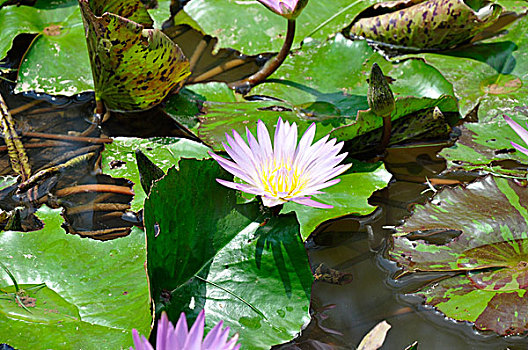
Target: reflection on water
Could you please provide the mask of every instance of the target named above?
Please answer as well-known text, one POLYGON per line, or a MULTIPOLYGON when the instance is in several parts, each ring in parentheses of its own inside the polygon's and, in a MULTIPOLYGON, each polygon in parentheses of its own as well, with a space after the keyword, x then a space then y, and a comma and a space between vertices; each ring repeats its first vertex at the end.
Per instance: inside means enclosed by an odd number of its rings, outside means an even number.
POLYGON ((355 349, 365 334, 383 319, 392 325, 382 350, 397 350, 404 349, 416 340, 419 344, 417 348, 430 350, 507 349, 528 349, 528 337, 513 337, 503 338, 491 333, 476 332, 470 323, 460 323, 450 320, 432 308, 423 306, 421 297, 403 295, 404 291, 410 291, 422 281, 434 279, 435 275, 408 278, 396 281, 391 278, 399 269, 396 265, 383 257, 383 248, 391 232, 387 227, 398 226, 410 213, 408 209, 413 203, 424 203, 433 193, 425 183, 425 177, 432 178, 437 177, 444 167, 443 162, 436 159, 435 154, 441 147, 418 147, 411 149, 392 149, 387 159, 387 167, 395 176, 396 180, 388 188, 374 194, 369 202, 381 206, 372 215, 358 219, 343 219, 329 225, 308 242, 310 261, 313 268, 322 263, 329 267, 354 275, 350 284, 338 285, 315 281, 312 291, 312 321, 294 342, 279 348, 284 349, 355 349))

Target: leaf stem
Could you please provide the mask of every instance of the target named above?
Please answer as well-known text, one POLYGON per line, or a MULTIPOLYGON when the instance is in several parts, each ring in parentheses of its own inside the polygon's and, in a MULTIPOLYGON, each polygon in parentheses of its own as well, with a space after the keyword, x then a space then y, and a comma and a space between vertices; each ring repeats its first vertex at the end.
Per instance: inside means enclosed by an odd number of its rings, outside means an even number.
POLYGON ((229 86, 240 93, 247 93, 253 87, 263 82, 268 77, 275 72, 284 61, 288 55, 294 42, 296 24, 295 19, 289 19, 288 21, 286 38, 282 47, 278 54, 268 62, 266 64, 263 68, 248 78, 231 83, 229 86))
POLYGON ((391 135, 391 127, 392 129, 391 120, 391 115, 390 115, 383 117, 383 129, 381 142, 380 146, 380 150, 382 151, 386 149, 389 144, 391 135))

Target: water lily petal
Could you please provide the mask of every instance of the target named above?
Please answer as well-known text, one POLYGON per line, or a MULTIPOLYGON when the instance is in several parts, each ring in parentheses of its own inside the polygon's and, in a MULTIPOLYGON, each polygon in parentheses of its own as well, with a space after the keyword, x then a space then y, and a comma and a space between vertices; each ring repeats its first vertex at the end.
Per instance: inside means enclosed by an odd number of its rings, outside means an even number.
POLYGON ((174 333, 176 334, 175 345, 182 348, 184 346, 188 333, 188 328, 186 320, 185 314, 182 312, 178 321, 175 327, 174 333))
POLYGON ((275 198, 267 196, 263 196, 262 199, 263 204, 268 207, 273 207, 284 203, 287 201, 277 198, 275 198))
POLYGON ((339 182, 335 177, 341 174, 350 168, 351 164, 341 164, 348 153, 340 153, 343 147, 343 142, 337 143, 337 139, 329 139, 328 135, 311 145, 316 134, 316 123, 311 124, 298 142, 298 129, 297 124, 284 121, 279 117, 274 134, 273 145, 267 129, 262 121, 257 121, 257 138, 246 128, 247 144, 237 132, 233 130, 233 137, 226 133, 227 144, 223 143, 224 148, 233 161, 228 160, 216 155, 212 156, 223 168, 244 181, 246 184, 239 184, 219 179, 219 183, 231 188, 262 196, 263 205, 270 207, 285 203, 290 200, 320 208, 330 208, 326 205, 307 200, 310 195, 320 193, 320 189, 331 186, 339 182))
POLYGON ((520 125, 514 121, 508 116, 504 115, 504 118, 509 125, 522 139, 527 145, 528 143, 528 130, 525 129, 520 125))
POLYGON ((134 345, 134 347, 129 348, 132 350, 153 350, 153 348, 146 338, 144 336, 140 336, 137 330, 133 328, 132 332, 134 345))
POLYGON ((208 333, 203 342, 202 347, 204 348, 203 350, 211 349, 215 349, 217 347, 217 343, 225 343, 225 340, 224 342, 220 342, 218 341, 222 335, 223 333, 222 329, 223 325, 223 321, 220 321, 220 322, 216 324, 214 328, 208 333))
POLYGON ((209 151, 209 155, 219 163, 219 165, 227 171, 246 182, 251 183, 249 184, 254 184, 255 180, 255 179, 251 178, 245 171, 241 170, 239 166, 237 164, 223 158, 209 151))
POLYGON ((528 155, 528 149, 523 147, 519 145, 514 142, 511 142, 512 146, 516 148, 518 150, 527 155, 528 155))
POLYGON ((183 349, 188 350, 201 350, 201 346, 203 337, 205 322, 205 314, 203 309, 199 314, 191 328, 189 332, 185 343, 183 349))

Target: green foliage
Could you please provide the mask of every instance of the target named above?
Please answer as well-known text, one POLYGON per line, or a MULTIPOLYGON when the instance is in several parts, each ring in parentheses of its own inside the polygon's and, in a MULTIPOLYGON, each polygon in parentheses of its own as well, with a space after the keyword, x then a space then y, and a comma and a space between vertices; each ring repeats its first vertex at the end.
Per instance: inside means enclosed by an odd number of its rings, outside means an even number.
MULTIPOLYGON (((97 100, 103 101, 109 110, 130 111, 148 109, 159 103, 190 74, 188 62, 180 48, 158 29, 147 29, 141 24, 115 14, 106 12, 98 16, 92 12, 90 6, 94 6, 86 0, 80 0, 81 10, 83 17, 97 100)), ((126 6, 120 5, 121 13, 137 18, 136 11, 142 4, 134 6, 135 2, 131 2, 126 6)), ((100 10, 100 6, 96 6, 93 11, 100 10)), ((94 0, 95 5, 100 2, 94 0)))
POLYGON ((528 38, 525 34, 528 29, 528 17, 524 16, 508 27, 507 34, 472 45, 442 54, 429 53, 420 55, 431 65, 440 71, 445 78, 453 84, 455 94, 459 100, 460 113, 464 116, 473 110, 478 106, 477 113, 479 120, 485 122, 493 118, 498 114, 514 114, 515 107, 528 105, 528 81, 525 73, 528 66, 528 58, 526 54, 528 47, 528 38))
POLYGON ((179 171, 172 168, 164 178, 155 183, 145 203, 145 227, 147 235, 148 270, 152 296, 159 312, 166 310, 171 320, 176 321, 181 311, 196 312, 205 307, 207 321, 213 323, 222 320, 239 333, 243 346, 253 349, 264 349, 292 338, 307 320, 312 278, 305 251, 299 236, 299 226, 294 216, 282 216, 266 220, 257 203, 238 205, 236 192, 215 182, 215 178, 232 180, 232 176, 223 171, 214 160, 181 160, 179 171))
POLYGON ((131 203, 131 210, 138 210, 142 208, 144 200, 147 195, 140 184, 140 175, 136 163, 135 154, 136 150, 139 150, 149 158, 154 161, 157 166, 166 172, 170 167, 174 166, 178 167, 178 163, 181 158, 190 158, 201 159, 210 158, 207 153, 210 149, 206 146, 190 140, 175 138, 159 138, 145 139, 120 137, 114 139, 113 143, 106 145, 105 150, 102 155, 102 167, 104 172, 115 177, 124 177, 134 182, 133 190, 135 194, 134 198, 131 203))
MULTIPOLYGON (((476 123, 466 123, 460 127, 462 133, 453 147, 443 149, 439 154, 447 160, 448 169, 453 170, 482 171, 499 175, 525 177, 527 173, 528 157, 524 154, 516 150, 511 144, 512 141, 518 144, 524 144, 520 137, 504 120, 503 116, 499 114, 486 122, 476 123), (520 163, 516 167, 503 161, 512 160, 520 163)), ((524 126, 528 119, 520 107, 515 114, 510 114, 511 118, 524 126)))
POLYGON ((41 0, 39 7, 21 6, 7 6, 0 8, 0 58, 5 57, 15 37, 20 34, 29 33, 37 35, 31 44, 20 66, 15 91, 20 92, 33 90, 39 92, 69 96, 80 92, 92 89, 93 84, 89 67, 89 62, 84 37, 84 32, 77 2, 68 2, 57 8, 41 0))
MULTIPOLYGON (((196 21, 206 33, 219 38, 219 47, 230 47, 248 54, 256 54, 264 52, 278 52, 282 45, 286 29, 286 20, 269 11, 263 10, 263 6, 256 1, 241 2, 234 0, 193 0, 185 6, 184 11, 196 21), (236 20, 226 20, 226 18, 232 18, 236 13, 236 20)), ((299 24, 294 42, 294 46, 298 47, 300 43, 308 37, 318 40, 323 40, 350 24, 358 13, 378 1, 372 0, 352 1, 345 6, 342 0, 327 0, 323 1, 309 1, 306 7, 296 20, 299 24)))
POLYGON ((16 292, 12 279, 2 271, 0 275, 0 339, 21 350, 43 348, 81 348, 85 349, 124 348, 132 345, 131 329, 135 328, 146 335, 150 330, 150 318, 148 287, 143 264, 146 259, 144 237, 139 230, 135 230, 126 238, 106 242, 84 239, 74 235, 67 235, 61 227, 63 221, 59 211, 43 207, 37 213, 46 225, 42 230, 28 233, 9 231, 0 233, 0 241, 2 248, 2 262, 15 277, 19 287, 19 295, 29 312, 15 302, 11 295, 16 292))
POLYGON ((274 125, 279 116, 286 120, 298 123, 300 133, 307 129, 314 121, 317 125, 316 140, 329 133, 340 140, 349 140, 381 127, 382 120, 369 111, 362 111, 368 109, 367 98, 368 84, 366 80, 372 63, 377 62, 388 76, 395 79, 391 87, 397 97, 395 110, 391 119, 396 120, 411 113, 437 106, 444 112, 456 112, 457 108, 451 84, 434 68, 419 60, 409 60, 397 65, 393 65, 374 52, 365 42, 351 42, 340 35, 333 39, 319 45, 308 45, 289 60, 266 82, 252 90, 253 95, 270 96, 273 100, 249 102, 245 101, 235 102, 237 97, 213 97, 212 101, 204 103, 206 115, 201 117, 202 122, 198 132, 215 150, 221 150, 221 142, 225 137, 225 133, 234 129, 242 134, 247 126, 251 130, 256 130, 256 123, 260 118, 268 125, 274 125), (348 62, 344 67, 341 62, 348 62))

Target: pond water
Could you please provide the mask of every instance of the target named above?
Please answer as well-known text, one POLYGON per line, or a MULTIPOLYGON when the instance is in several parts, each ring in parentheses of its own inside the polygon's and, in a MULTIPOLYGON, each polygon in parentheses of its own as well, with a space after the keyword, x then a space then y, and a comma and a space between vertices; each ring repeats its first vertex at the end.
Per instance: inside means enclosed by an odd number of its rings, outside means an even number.
MULTIPOLYGON (((528 337, 500 337, 491 332, 477 332, 470 323, 454 322, 432 308, 421 305, 424 298, 406 296, 405 291, 412 292, 413 288, 435 276, 428 275, 398 280, 391 279, 400 269, 395 264, 384 257, 392 232, 391 227, 400 225, 405 217, 410 215, 413 203, 425 203, 434 193, 425 182, 426 178, 437 178, 444 167, 443 160, 436 158, 435 153, 443 147, 423 145, 410 148, 394 148, 389 150, 387 167, 395 176, 396 180, 387 188, 375 193, 368 202, 379 207, 373 214, 359 219, 349 218, 338 220, 319 230, 307 245, 312 267, 322 264, 344 273, 353 274, 353 280, 345 285, 337 285, 319 281, 314 282, 312 293, 312 322, 294 343, 279 347, 283 349, 295 348, 308 349, 354 349, 368 331, 385 319, 392 327, 387 336, 383 349, 404 349, 417 340, 419 349, 453 349, 458 350, 479 349, 527 349, 528 337)), ((471 179, 473 174, 458 174, 458 178, 466 181, 471 179)))

